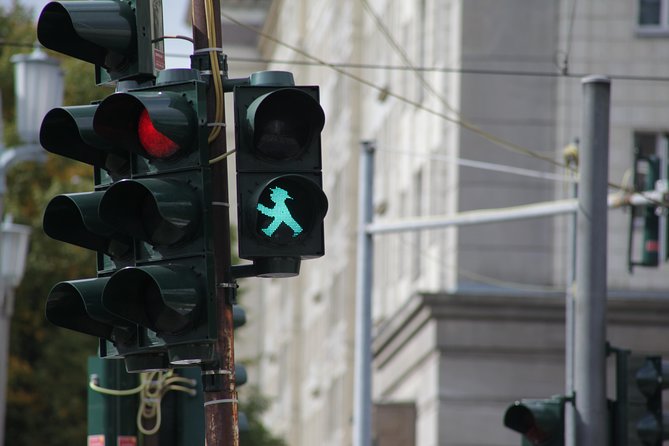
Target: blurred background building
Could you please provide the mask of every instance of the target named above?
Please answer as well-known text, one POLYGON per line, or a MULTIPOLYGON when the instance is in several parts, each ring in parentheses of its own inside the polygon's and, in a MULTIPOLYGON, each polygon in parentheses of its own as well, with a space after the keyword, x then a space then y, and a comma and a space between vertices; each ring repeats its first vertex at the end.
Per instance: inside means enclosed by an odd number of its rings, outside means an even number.
MULTIPOLYGON (((669 2, 645 0, 600 2, 508 0, 348 0, 276 0, 272 2, 223 1, 223 38, 231 69, 240 74, 245 56, 268 62, 257 69, 292 70, 298 84, 319 84, 326 120, 323 142, 324 184, 330 203, 326 224, 326 257, 303 263, 300 276, 293 279, 250 279, 241 284, 251 324, 240 336, 236 357, 255 359, 251 378, 272 401, 266 420, 291 446, 352 444, 354 316, 358 162, 361 140, 376 142, 375 221, 392 221, 407 217, 450 215, 467 210, 497 208, 572 197, 572 186, 563 165, 563 148, 579 136, 581 121, 581 77, 595 73, 612 77, 610 183, 628 186, 635 150, 666 157, 668 109, 669 2), (261 9, 254 24, 271 38, 253 36, 248 29, 225 20, 226 14, 240 20, 261 9), (534 156, 508 148, 512 145, 531 150, 534 156)), ((502 426, 503 411, 515 399, 564 393, 564 296, 570 262, 569 216, 561 216, 375 237, 374 272, 374 434, 377 446, 402 445, 516 445, 520 437, 502 426)), ((609 212, 609 339, 614 345, 648 353, 668 353, 666 311, 669 305, 666 266, 628 271, 627 256, 629 209, 609 212)))

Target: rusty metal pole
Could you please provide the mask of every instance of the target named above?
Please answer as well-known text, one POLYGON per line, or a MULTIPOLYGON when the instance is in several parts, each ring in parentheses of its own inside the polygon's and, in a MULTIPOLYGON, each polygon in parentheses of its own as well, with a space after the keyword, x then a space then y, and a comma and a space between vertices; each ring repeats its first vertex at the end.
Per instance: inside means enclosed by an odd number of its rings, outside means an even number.
MULTIPOLYGON (((212 213, 214 233, 215 274, 217 287, 216 294, 216 307, 218 323, 217 353, 219 360, 218 364, 209 364, 202 367, 205 405, 204 409, 206 446, 239 446, 237 410, 237 393, 235 387, 234 364, 234 344, 232 304, 235 290, 231 269, 230 234, 227 165, 226 159, 211 165, 212 191, 212 213)), ((192 26, 195 51, 207 48, 222 48, 220 9, 220 0, 213 0, 214 22, 216 37, 216 43, 208 43, 204 0, 193 0, 193 22, 192 26)), ((218 137, 210 143, 210 160, 226 152, 226 134, 224 126, 218 137)), ((212 82, 207 94, 208 122, 213 123, 216 97, 212 82)), ((221 125, 225 123, 225 114, 223 114, 221 125)), ((222 75, 225 68, 224 63, 221 67, 222 75)))

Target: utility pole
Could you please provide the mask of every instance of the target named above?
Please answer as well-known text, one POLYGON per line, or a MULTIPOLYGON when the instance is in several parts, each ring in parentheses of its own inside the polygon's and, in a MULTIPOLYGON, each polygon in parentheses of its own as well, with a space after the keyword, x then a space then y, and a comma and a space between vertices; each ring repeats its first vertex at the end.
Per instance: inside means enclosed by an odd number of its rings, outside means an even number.
POLYGON ((576 419, 576 446, 604 446, 608 444, 606 386, 606 345, 607 253, 607 208, 610 88, 610 80, 602 76, 590 76, 583 79, 583 114, 580 158, 580 173, 577 218, 576 274, 574 359, 575 367, 574 380, 576 419))
POLYGON ((357 271, 355 321, 354 383, 353 446, 371 446, 371 363, 372 359, 371 350, 372 299, 373 249, 373 235, 365 228, 372 223, 373 211, 374 153, 375 147, 373 142, 366 141, 361 144, 359 171, 359 179, 360 191, 358 209, 358 234, 356 267, 357 271))
MULTIPOLYGON (((566 288, 565 297, 565 395, 569 398, 565 405, 564 428, 565 446, 575 446, 575 410, 573 397, 574 393, 574 330, 575 298, 576 258, 577 236, 576 238, 577 214, 573 213, 568 217, 567 240, 569 244, 565 283, 566 288)), ((578 199, 578 190, 577 176, 578 168, 578 139, 565 148, 564 158, 568 168, 570 176, 574 181, 570 187, 572 199, 578 199)))
MULTIPOLYGON (((235 285, 231 272, 230 229, 229 217, 227 163, 224 158, 211 166, 212 188, 212 209, 214 233, 215 272, 217 288, 216 293, 216 310, 218 317, 218 328, 217 351, 219 363, 202 369, 205 401, 205 434, 207 446, 235 446, 239 445, 237 398, 234 371, 234 333, 232 303, 234 299, 235 285)), ((219 0, 201 0, 193 2, 193 21, 192 25, 195 55, 205 49, 211 49, 217 52, 217 61, 222 64, 221 71, 225 69, 222 51, 220 4, 219 0), (209 14, 210 25, 214 31, 216 42, 210 42, 208 36, 206 3, 212 1, 213 14, 209 14)), ((212 80, 207 94, 208 122, 221 127, 222 131, 210 144, 210 160, 226 153, 225 111, 220 122, 215 122, 215 108, 217 99, 212 80)), ((222 72, 222 77, 227 77, 227 73, 222 72)))

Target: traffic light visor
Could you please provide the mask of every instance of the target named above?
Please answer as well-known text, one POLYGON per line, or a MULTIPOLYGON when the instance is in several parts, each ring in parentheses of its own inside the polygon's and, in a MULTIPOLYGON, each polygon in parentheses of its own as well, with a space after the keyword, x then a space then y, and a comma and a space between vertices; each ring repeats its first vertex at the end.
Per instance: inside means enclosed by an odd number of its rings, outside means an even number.
POLYGON ((194 232, 201 216, 201 207, 198 199, 194 191, 189 184, 163 179, 148 178, 136 180, 123 180, 112 185, 101 200, 99 210, 101 218, 107 223, 138 239, 148 242, 155 246, 171 245, 185 239, 194 232))
POLYGON ((174 266, 159 266, 152 265, 141 267, 130 267, 119 270, 109 280, 102 297, 103 305, 112 312, 122 317, 158 333, 177 333, 189 327, 194 319, 201 300, 201 286, 197 276, 191 269, 174 266))
POLYGON ((318 136, 323 128, 325 120, 324 113, 318 101, 304 91, 294 88, 285 88, 270 92, 256 99, 247 110, 247 118, 252 131, 254 148, 261 157, 271 161, 299 158, 314 138, 318 136))
POLYGON ((133 327, 131 323, 108 312, 102 306, 101 299, 103 290, 108 280, 107 278, 99 278, 62 282, 54 286, 47 297, 46 310, 46 318, 55 325, 102 338, 115 342, 124 342, 130 339, 134 334, 133 327))
POLYGON ((97 109, 97 105, 79 106, 54 108, 45 115, 40 128, 40 143, 47 151, 79 161, 100 168, 119 171, 126 170, 129 163, 127 155, 115 150, 110 142, 96 134, 93 129, 93 117, 97 109), (109 160, 112 155, 115 160, 109 160))
POLYGON ((562 413, 563 401, 560 399, 549 399, 545 400, 527 400, 517 401, 506 410, 504 418, 504 425, 509 428, 523 435, 531 444, 539 446, 551 439, 562 431, 563 427, 562 413))
POLYGON ((137 50, 134 46, 136 41, 134 12, 126 2, 116 1, 68 1, 48 3, 41 12, 37 27, 37 35, 39 40, 45 47, 103 67, 109 70, 122 70, 136 54, 137 50))
POLYGON ((45 210, 43 221, 44 232, 51 238, 96 251, 101 251, 115 258, 121 258, 129 253, 132 245, 128 237, 123 236, 111 226, 102 221, 98 214, 98 207, 104 192, 87 192, 55 196, 48 204, 45 210))

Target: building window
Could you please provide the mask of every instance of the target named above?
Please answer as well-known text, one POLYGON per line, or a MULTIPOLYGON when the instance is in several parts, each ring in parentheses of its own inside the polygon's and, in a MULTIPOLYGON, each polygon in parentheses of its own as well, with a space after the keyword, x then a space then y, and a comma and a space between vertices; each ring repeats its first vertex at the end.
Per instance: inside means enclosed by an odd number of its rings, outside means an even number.
POLYGON ((639 8, 638 21, 639 31, 643 34, 649 33, 652 34, 656 33, 669 34, 669 0, 639 0, 639 8))

